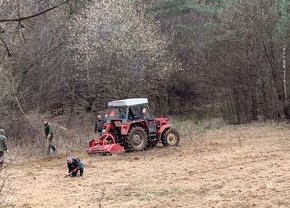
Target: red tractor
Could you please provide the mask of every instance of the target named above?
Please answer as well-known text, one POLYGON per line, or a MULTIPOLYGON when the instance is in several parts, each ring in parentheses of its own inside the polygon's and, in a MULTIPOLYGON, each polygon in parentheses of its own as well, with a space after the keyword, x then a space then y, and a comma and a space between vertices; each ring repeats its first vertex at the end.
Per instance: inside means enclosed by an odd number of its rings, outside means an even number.
POLYGON ((165 146, 177 146, 179 142, 179 132, 171 126, 168 118, 154 118, 150 111, 147 98, 135 98, 133 99, 129 99, 112 101, 108 103, 109 110, 108 117, 105 124, 104 124, 102 136, 96 140, 91 140, 89 144, 88 154, 104 153, 108 154, 117 153, 125 151, 141 151, 156 146, 159 141, 165 146))

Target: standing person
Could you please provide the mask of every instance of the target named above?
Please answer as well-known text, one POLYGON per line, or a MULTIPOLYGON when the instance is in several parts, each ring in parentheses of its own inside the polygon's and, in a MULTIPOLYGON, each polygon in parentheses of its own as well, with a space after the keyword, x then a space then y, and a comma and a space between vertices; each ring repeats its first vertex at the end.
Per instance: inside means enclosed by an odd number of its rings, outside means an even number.
POLYGON ((47 146, 47 155, 50 155, 50 149, 52 149, 54 153, 55 154, 57 150, 56 149, 55 145, 54 144, 53 135, 53 131, 50 123, 45 119, 43 120, 44 128, 44 134, 46 138, 47 146))
POLYGON ((4 129, 0 129, 0 168, 2 168, 4 164, 4 151, 8 152, 7 151, 7 145, 6 140, 5 133, 4 129))
POLYGON ((100 116, 99 114, 97 117, 97 120, 95 124, 95 133, 98 133, 100 137, 102 134, 103 126, 105 122, 102 118, 101 114, 100 116))
POLYGON ((78 171, 80 172, 80 176, 82 176, 84 171, 84 166, 82 162, 79 158, 75 157, 68 157, 67 159, 68 175, 66 175, 66 177, 68 176, 73 177, 77 176, 78 171))

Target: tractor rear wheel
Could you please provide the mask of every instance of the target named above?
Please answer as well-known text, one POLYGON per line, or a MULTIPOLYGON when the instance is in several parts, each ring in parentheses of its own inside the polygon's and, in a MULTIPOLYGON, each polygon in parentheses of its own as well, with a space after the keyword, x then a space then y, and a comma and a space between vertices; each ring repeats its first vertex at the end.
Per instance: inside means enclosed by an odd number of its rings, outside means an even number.
POLYGON ((164 146, 177 146, 179 143, 180 138, 179 134, 177 130, 173 128, 170 128, 166 130, 165 131, 162 135, 161 141, 163 145, 164 146))
POLYGON ((140 151, 144 150, 146 148, 147 144, 147 136, 146 132, 142 127, 136 126, 131 129, 127 137, 127 142, 126 146, 127 150, 140 151))

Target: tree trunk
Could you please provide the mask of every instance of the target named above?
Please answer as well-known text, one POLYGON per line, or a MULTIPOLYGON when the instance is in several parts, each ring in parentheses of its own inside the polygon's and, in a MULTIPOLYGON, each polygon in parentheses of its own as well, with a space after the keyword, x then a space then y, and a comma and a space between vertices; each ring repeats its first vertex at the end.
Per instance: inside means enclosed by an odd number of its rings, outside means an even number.
POLYGON ((258 109, 257 100, 256 90, 255 90, 252 95, 252 120, 257 121, 258 119, 258 112, 257 107, 258 109))
POLYGON ((273 78, 274 85, 278 94, 278 98, 280 103, 281 103, 284 114, 284 116, 286 119, 290 119, 290 115, 288 107, 288 97, 285 96, 283 88, 284 88, 281 83, 281 77, 279 80, 278 74, 278 70, 277 61, 274 52, 273 46, 272 44, 274 43, 270 43, 271 45, 267 47, 268 46, 264 46, 265 52, 265 54, 270 65, 272 78, 273 78))

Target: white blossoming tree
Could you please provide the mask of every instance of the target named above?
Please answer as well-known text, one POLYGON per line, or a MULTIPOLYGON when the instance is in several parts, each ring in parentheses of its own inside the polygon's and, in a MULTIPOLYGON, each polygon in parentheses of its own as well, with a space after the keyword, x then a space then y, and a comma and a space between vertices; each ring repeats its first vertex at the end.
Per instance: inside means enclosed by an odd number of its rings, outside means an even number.
POLYGON ((147 96, 166 101, 166 88, 170 73, 180 68, 177 61, 169 55, 166 48, 168 44, 167 40, 164 36, 160 35, 159 28, 150 17, 142 18, 137 10, 138 8, 133 0, 103 0, 95 3, 89 9, 85 10, 72 21, 70 25, 71 33, 71 48, 76 52, 74 57, 76 66, 79 70, 78 79, 82 78, 87 84, 88 88, 97 91, 91 93, 95 94, 99 99, 113 99, 137 96, 147 96))

